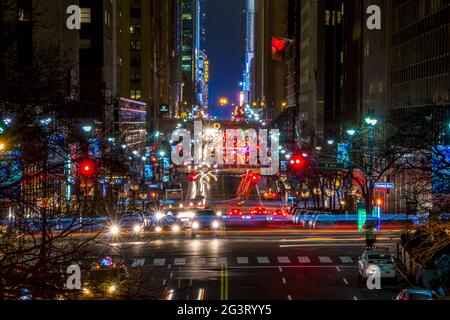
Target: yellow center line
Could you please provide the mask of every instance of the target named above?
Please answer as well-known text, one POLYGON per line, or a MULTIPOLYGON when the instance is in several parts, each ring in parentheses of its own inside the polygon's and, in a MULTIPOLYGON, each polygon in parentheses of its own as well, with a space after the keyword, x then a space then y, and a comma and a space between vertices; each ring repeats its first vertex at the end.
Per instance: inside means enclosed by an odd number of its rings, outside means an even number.
POLYGON ((221 282, 220 291, 221 297, 220 295, 220 300, 224 300, 224 264, 221 264, 221 282))
POLYGON ((226 263, 225 265, 225 300, 228 300, 229 298, 229 288, 228 284, 229 286, 228 275, 228 269, 226 263))

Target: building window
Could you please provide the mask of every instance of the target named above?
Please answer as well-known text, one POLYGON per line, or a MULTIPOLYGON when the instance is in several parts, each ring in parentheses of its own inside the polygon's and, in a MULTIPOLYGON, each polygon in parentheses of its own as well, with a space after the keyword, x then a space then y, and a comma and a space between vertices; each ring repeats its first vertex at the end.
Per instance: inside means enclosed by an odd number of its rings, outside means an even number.
POLYGON ((131 74, 130 79, 131 77, 131 83, 141 83, 141 74, 139 73, 135 73, 131 74))
POLYGON ((140 18, 141 16, 141 9, 139 8, 131 8, 130 11, 130 17, 133 18, 140 18))
POLYGON ((141 49, 141 41, 137 40, 132 40, 130 43, 130 47, 132 51, 140 51, 141 49))
POLYGON ((91 49, 91 39, 80 39, 80 49, 91 49))
POLYGON ((86 24, 91 23, 91 8, 81 8, 81 23, 85 23, 86 24))
POLYGON ((137 100, 141 99, 141 91, 140 89, 134 90, 135 89, 131 90, 131 95, 130 93, 131 99, 137 100))
POLYGON ((17 3, 18 10, 17 13, 17 17, 18 21, 23 22, 27 22, 31 21, 32 11, 32 2, 28 0, 18 0, 17 3))
POLYGON ((130 63, 132 67, 140 67, 141 65, 141 61, 140 57, 132 57, 131 59, 131 63, 130 63))
POLYGON ((137 24, 135 25, 131 25, 130 28, 130 34, 133 34, 140 35, 141 31, 141 26, 137 24))

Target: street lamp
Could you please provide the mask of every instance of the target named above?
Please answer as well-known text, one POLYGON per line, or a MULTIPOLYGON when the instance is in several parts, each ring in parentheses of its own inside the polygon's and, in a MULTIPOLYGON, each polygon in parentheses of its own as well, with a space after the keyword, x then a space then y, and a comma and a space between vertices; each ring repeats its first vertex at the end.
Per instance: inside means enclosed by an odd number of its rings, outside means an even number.
POLYGON ((328 145, 332 146, 335 142, 333 139, 331 139, 327 141, 328 145))
POLYGON ((84 132, 84 133, 88 134, 92 132, 93 128, 93 126, 91 125, 84 125, 82 128, 82 129, 84 132))
POLYGON ((4 142, 0 142, 0 151, 4 151, 6 148, 6 144, 4 142))
POLYGON ((354 129, 349 129, 346 131, 349 136, 352 137, 356 134, 356 130, 354 129))
POLYGON ((365 118, 365 120, 366 124, 372 127, 376 126, 378 122, 378 120, 375 116, 369 115, 365 118))

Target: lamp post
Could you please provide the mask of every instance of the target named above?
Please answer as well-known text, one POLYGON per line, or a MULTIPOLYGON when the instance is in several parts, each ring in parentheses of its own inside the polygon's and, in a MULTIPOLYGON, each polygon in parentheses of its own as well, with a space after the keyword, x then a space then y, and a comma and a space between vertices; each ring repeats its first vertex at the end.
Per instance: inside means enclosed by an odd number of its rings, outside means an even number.
POLYGON ((378 119, 373 115, 368 115, 365 119, 366 124, 368 125, 369 131, 369 156, 370 156, 367 175, 368 175, 369 184, 368 189, 368 202, 370 202, 365 205, 367 210, 366 214, 371 214, 373 206, 374 182, 374 178, 373 173, 374 169, 375 147, 374 145, 375 141, 375 127, 378 123, 378 119))

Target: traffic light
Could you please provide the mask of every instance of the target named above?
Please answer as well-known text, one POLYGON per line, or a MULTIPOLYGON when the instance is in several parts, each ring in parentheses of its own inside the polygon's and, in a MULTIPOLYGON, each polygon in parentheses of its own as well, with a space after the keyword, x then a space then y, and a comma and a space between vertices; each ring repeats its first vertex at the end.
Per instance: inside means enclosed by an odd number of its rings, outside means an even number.
POLYGON ((95 173, 95 164, 90 160, 85 160, 80 163, 80 172, 81 176, 86 177, 92 177, 95 173))
POLYGON ((380 207, 383 206, 383 200, 381 198, 377 198, 376 200, 375 198, 375 202, 376 206, 380 207))
POLYGON ((299 155, 294 155, 290 162, 291 166, 295 169, 299 169, 303 167, 305 163, 305 161, 303 157, 299 155))
POLYGON ((256 185, 260 182, 261 178, 259 174, 254 173, 250 175, 251 183, 255 185, 256 185))

